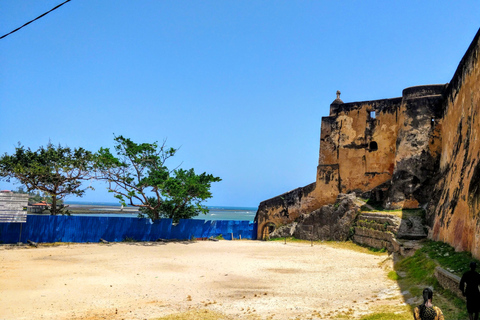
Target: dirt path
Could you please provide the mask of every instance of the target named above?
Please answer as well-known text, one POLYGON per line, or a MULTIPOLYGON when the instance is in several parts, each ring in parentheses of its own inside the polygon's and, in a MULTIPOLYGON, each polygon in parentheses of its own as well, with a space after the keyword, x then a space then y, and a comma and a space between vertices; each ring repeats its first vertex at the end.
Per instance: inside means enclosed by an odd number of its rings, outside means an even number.
POLYGON ((19 249, 12 249, 8 246, 0 246, 0 319, 153 319, 161 316, 194 308, 204 308, 214 310, 241 319, 260 318, 291 319, 297 316, 316 315, 325 319, 327 313, 352 312, 356 315, 367 312, 372 304, 386 303, 397 304, 402 303, 400 292, 395 282, 388 279, 385 270, 381 265, 387 256, 377 256, 345 249, 335 249, 325 245, 316 245, 312 247, 308 244, 252 241, 203 241, 179 243, 141 243, 81 244, 19 249))

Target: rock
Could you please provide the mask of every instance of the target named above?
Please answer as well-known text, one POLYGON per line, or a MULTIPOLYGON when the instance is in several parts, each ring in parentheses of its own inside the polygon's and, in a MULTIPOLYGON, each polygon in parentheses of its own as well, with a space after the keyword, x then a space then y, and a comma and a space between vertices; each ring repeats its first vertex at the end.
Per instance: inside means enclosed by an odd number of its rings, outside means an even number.
POLYGON ((359 207, 356 202, 355 192, 350 194, 339 194, 335 205, 326 205, 308 214, 304 214, 299 217, 296 222, 279 228, 270 235, 270 237, 283 237, 294 236, 295 238, 309 240, 327 240, 344 241, 348 239, 351 226, 357 214, 359 207))
POLYGON ((290 237, 294 234, 297 224, 295 221, 294 223, 284 226, 282 226, 278 228, 272 233, 270 234, 270 238, 281 238, 290 237))

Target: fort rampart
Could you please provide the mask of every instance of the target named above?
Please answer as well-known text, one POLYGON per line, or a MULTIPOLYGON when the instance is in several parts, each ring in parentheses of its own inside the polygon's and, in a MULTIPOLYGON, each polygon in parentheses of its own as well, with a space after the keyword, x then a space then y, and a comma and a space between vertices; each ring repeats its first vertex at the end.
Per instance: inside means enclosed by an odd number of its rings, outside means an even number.
POLYGON ((480 31, 479 31, 461 61, 450 83, 446 89, 441 129, 439 133, 441 137, 441 154, 437 176, 438 180, 435 186, 435 192, 427 211, 430 223, 433 228, 432 239, 449 243, 457 250, 469 250, 475 257, 480 258, 480 164, 479 160, 480 152, 480 119, 479 115, 480 107, 480 66, 479 62, 480 40, 480 31))

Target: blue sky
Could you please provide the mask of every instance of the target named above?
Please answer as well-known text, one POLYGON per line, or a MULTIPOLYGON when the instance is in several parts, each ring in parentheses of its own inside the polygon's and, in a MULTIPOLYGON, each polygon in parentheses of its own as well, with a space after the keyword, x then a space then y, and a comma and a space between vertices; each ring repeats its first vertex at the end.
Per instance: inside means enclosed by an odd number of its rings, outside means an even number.
MULTIPOLYGON (((0 41, 0 153, 13 153, 18 142, 34 150, 49 142, 96 151, 101 147, 113 147, 114 134, 128 137, 137 142, 167 141, 169 146, 182 148, 169 164, 221 176, 223 181, 212 186, 213 198, 206 204, 224 206, 257 206, 259 202, 315 181, 318 158, 321 117, 328 115, 336 90, 341 90, 343 102, 399 97, 405 87, 449 82, 480 25, 480 1, 235 1, 73 0, 57 10, 0 41)), ((8 0, 0 2, 0 35, 4 34, 58 5, 64 0, 8 0)), ((80 201, 116 201, 103 184, 95 184, 96 190, 88 192, 80 201)), ((0 189, 12 189, 18 186, 0 181, 0 189)))

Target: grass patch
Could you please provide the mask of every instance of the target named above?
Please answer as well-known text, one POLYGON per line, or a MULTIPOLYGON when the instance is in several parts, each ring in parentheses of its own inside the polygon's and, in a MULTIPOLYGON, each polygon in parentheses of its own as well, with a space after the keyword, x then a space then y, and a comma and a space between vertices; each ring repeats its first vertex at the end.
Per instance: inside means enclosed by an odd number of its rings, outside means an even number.
POLYGON ((455 252, 448 244, 426 240, 423 247, 417 251, 412 257, 405 258, 395 265, 396 271, 406 273, 405 277, 398 279, 401 290, 410 292, 405 297, 405 299, 416 297, 420 298, 425 287, 433 287, 434 295, 433 301, 435 305, 439 306, 444 315, 445 319, 469 319, 466 311, 465 302, 449 291, 442 288, 439 284, 434 275, 434 268, 438 265, 446 269, 450 269, 457 268, 463 270, 468 269, 468 264, 471 260, 471 254, 463 252, 455 252), (463 267, 458 264, 466 264, 463 267))
POLYGON ((373 306, 370 310, 373 312, 368 314, 360 317, 356 317, 348 316, 348 314, 343 314, 341 313, 333 318, 337 320, 346 319, 372 320, 393 320, 391 319, 400 320, 412 320, 412 309, 408 306, 401 305, 397 306, 387 305, 389 306, 384 305, 380 306, 373 306))
POLYGON ((390 271, 387 276, 390 279, 395 281, 400 279, 400 277, 396 271, 390 271))
POLYGON ((366 206, 362 206, 361 209, 362 212, 368 212, 383 213, 387 215, 393 215, 403 219, 407 219, 410 217, 414 216, 424 218, 425 216, 425 210, 421 209, 395 209, 389 210, 377 207, 374 207, 374 210, 372 210, 366 206))
POLYGON ((364 316, 359 319, 362 320, 393 320, 391 319, 400 320, 411 320, 412 318, 412 314, 407 312, 403 313, 386 312, 382 312, 380 313, 376 313, 369 315, 364 316))
POLYGON ((368 250, 375 253, 384 253, 388 250, 385 247, 381 248, 368 247, 368 250))
POLYGON ((426 241, 424 246, 421 250, 430 258, 436 260, 441 267, 461 277, 463 273, 469 270, 469 263, 473 261, 477 262, 477 265, 480 265, 480 261, 473 258, 470 252, 462 251, 464 252, 455 252, 454 248, 447 244, 442 242, 426 241))
MULTIPOLYGON (((311 243, 311 240, 308 240, 298 239, 294 237, 287 237, 286 240, 287 242, 304 243, 311 243)), ((277 241, 277 242, 281 241, 285 241, 285 237, 280 237, 282 238, 271 238, 267 241, 277 241)), ((320 242, 322 241, 314 241, 314 243, 320 242)))
POLYGON ((405 259, 399 262, 396 266, 397 270, 401 270, 407 273, 407 278, 411 284, 418 283, 424 283, 428 285, 433 285, 437 282, 434 276, 434 270, 437 265, 434 261, 427 256, 422 250, 418 250, 414 256, 405 259))
POLYGON ((187 319, 192 320, 233 320, 233 318, 220 313, 205 309, 198 310, 194 310, 186 312, 174 314, 159 318, 155 318, 154 320, 183 320, 187 319))
POLYGON ((405 265, 405 267, 416 271, 412 275, 418 280, 425 276, 425 272, 429 273, 433 272, 433 270, 437 265, 461 277, 463 273, 469 270, 469 263, 474 260, 480 266, 480 261, 472 257, 471 253, 465 251, 456 253, 454 248, 447 244, 442 242, 437 242, 429 240, 425 240, 423 243, 423 247, 417 251, 415 255, 410 259, 406 259, 400 263, 400 266, 405 265), (415 266, 423 266, 429 268, 423 272, 417 268, 412 268, 415 266))

